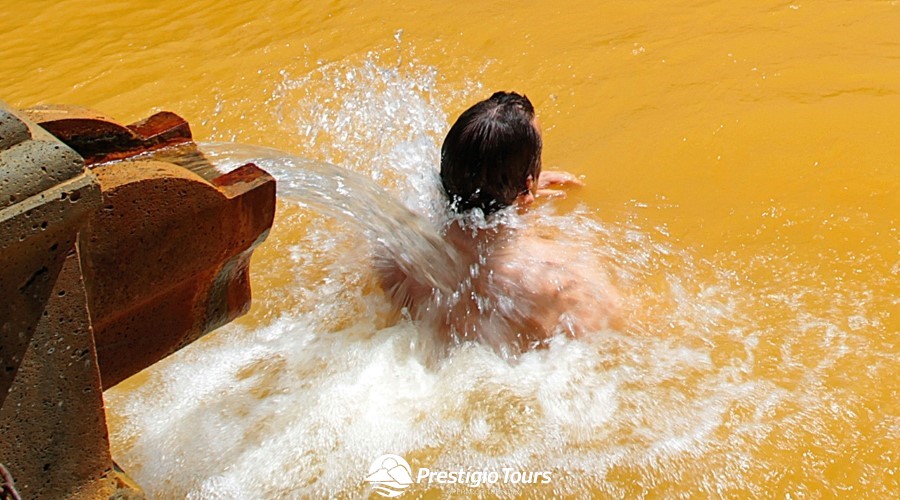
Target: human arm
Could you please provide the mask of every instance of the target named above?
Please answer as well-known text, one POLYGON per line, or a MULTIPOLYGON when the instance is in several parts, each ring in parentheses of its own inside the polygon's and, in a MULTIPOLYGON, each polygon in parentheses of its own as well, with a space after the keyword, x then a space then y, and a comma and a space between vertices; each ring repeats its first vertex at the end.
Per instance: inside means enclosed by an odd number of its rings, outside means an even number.
POLYGON ((549 197, 564 197, 567 193, 559 189, 551 189, 551 187, 576 186, 583 186, 584 182, 572 173, 554 170, 548 170, 540 173, 538 178, 537 195, 549 197))

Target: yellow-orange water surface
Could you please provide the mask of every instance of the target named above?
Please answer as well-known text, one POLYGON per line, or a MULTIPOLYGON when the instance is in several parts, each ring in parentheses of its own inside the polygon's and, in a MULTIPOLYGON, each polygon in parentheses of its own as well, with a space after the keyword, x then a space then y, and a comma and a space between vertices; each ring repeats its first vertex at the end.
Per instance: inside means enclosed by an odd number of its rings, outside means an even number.
POLYGON ((359 171, 399 198, 428 179, 409 181, 411 165, 434 170, 441 138, 458 112, 495 90, 519 90, 533 100, 544 129, 544 166, 582 174, 587 185, 543 206, 555 228, 594 241, 624 299, 626 326, 584 340, 566 341, 510 365, 478 346, 460 349, 439 360, 422 360, 410 348, 422 334, 409 324, 382 325, 383 298, 373 286, 352 228, 283 199, 273 232, 253 258, 254 306, 249 315, 106 394, 114 456, 155 498, 368 496, 363 479, 373 459, 384 453, 402 454, 414 468, 518 468, 553 472, 551 485, 413 485, 412 494, 483 496, 706 496, 853 497, 898 495, 900 475, 900 320, 900 2, 883 0, 640 1, 323 1, 7 1, 0 18, 0 99, 18 108, 47 103, 81 104, 129 123, 166 108, 187 118, 198 141, 229 141, 270 146, 359 171))

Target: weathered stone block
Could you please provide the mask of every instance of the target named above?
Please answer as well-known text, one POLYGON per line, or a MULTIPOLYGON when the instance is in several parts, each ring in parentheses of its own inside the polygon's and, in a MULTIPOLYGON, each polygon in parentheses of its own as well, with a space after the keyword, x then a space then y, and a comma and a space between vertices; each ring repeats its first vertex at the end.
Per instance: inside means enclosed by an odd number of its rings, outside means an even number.
POLYGON ((57 275, 46 278, 51 284, 47 299, 5 402, 0 409, 0 435, 6 440, 0 448, 0 462, 6 465, 15 479, 18 492, 25 498, 108 498, 116 489, 109 446, 99 373, 91 330, 85 289, 76 248, 73 242, 63 250, 66 255, 57 275))
POLYGON ((0 328, 0 460, 10 471, 23 498, 97 498, 114 492, 100 379, 76 242, 79 231, 100 204, 100 191, 95 176, 85 168, 79 155, 0 103, 0 117, 12 133, 3 136, 6 149, 0 151, 0 328))

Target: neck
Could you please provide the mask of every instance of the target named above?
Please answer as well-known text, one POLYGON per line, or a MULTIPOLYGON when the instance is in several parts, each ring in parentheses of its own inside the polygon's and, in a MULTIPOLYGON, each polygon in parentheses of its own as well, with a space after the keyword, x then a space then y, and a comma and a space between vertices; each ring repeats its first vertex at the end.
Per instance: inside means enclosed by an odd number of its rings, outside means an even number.
POLYGON ((492 254, 496 248, 504 247, 521 232, 522 228, 517 224, 504 220, 489 220, 488 224, 483 222, 479 225, 457 218, 446 225, 446 240, 470 261, 474 262, 492 254))

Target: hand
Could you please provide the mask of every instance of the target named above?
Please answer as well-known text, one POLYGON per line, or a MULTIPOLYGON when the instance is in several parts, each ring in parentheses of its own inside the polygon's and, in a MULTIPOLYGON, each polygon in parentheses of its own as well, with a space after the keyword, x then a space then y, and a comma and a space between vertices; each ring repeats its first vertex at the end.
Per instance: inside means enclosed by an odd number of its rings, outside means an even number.
POLYGON ((550 186, 583 186, 584 182, 573 174, 563 171, 548 170, 541 173, 538 180, 536 195, 540 197, 553 198, 564 198, 567 192, 557 189, 549 189, 550 186))
POLYGON ((540 173, 538 180, 538 190, 544 190, 552 186, 567 186, 572 185, 579 186, 583 186, 584 182, 573 174, 563 171, 548 170, 540 173))
POLYGON ((565 191, 557 189, 538 189, 535 194, 536 197, 547 198, 564 198, 568 195, 565 191))

